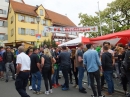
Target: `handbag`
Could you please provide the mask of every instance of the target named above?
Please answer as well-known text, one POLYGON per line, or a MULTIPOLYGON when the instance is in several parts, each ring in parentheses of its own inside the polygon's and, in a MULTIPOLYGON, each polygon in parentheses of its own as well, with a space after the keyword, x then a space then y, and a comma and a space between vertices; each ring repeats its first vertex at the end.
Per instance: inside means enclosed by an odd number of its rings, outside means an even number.
POLYGON ((51 74, 54 74, 54 68, 52 66, 51 74))
POLYGON ((54 65, 53 60, 53 58, 51 56, 51 60, 52 66, 51 67, 52 71, 51 69, 51 74, 54 74, 54 70, 53 63, 54 65))

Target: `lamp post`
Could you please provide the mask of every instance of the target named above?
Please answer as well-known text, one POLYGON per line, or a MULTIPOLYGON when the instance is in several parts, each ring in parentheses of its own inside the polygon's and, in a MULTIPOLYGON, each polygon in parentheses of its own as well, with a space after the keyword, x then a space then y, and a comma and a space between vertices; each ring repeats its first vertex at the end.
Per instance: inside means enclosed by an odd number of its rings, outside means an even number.
POLYGON ((99 6, 99 2, 98 0, 98 5, 99 17, 100 29, 100 31, 101 37, 103 33, 102 32, 101 22, 100 11, 99 6))
MULTIPOLYGON (((38 16, 37 15, 36 20, 38 24, 38 33, 36 34, 39 34, 39 24, 41 20, 41 18, 42 17, 38 16)), ((37 37, 37 48, 39 48, 39 39, 37 37)))

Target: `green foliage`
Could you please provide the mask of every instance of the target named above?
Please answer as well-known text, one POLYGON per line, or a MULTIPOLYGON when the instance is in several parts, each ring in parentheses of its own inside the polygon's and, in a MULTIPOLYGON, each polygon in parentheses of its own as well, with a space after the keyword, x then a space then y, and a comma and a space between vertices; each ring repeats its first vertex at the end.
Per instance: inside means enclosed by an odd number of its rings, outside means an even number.
POLYGON ((53 40, 50 41, 49 39, 46 41, 47 40, 43 41, 42 45, 43 44, 42 46, 47 45, 47 47, 57 47, 57 45, 55 41, 53 40))
MULTIPOLYGON (((107 8, 102 11, 100 11, 101 23, 102 31, 103 35, 110 34, 108 33, 113 33, 112 26, 112 21, 113 19, 113 24, 114 32, 116 32, 124 30, 130 29, 130 1, 128 0, 116 0, 112 2, 107 5, 107 8)), ((86 14, 79 13, 79 17, 80 21, 79 25, 86 26, 98 26, 99 31, 97 33, 91 32, 93 33, 89 33, 89 37, 95 37, 100 36, 100 31, 101 33, 100 29, 99 16, 99 12, 94 12, 97 14, 94 16, 86 14)))

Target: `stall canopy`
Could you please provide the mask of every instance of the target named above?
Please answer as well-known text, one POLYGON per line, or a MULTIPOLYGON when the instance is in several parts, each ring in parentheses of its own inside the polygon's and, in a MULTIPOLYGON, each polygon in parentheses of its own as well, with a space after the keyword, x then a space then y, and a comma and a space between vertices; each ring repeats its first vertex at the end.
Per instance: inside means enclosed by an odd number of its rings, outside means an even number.
POLYGON ((83 44, 89 43, 90 43, 90 42, 89 38, 84 37, 81 37, 74 39, 59 45, 57 46, 75 46, 79 44, 80 43, 85 43, 83 44))
POLYGON ((125 44, 129 42, 130 42, 130 30, 126 30, 124 31, 123 31, 115 33, 102 36, 95 38, 91 38, 90 41, 95 42, 100 41, 104 41, 102 40, 106 41, 112 39, 116 39, 111 42, 117 41, 117 43, 121 43, 125 44), (118 41, 118 39, 119 39, 119 40, 118 41))

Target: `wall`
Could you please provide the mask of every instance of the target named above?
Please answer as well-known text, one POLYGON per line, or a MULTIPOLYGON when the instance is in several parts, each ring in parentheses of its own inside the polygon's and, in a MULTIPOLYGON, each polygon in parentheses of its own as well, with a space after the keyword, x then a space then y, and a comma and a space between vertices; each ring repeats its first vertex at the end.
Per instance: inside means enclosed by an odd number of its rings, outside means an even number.
POLYGON ((10 3, 10 6, 11 10, 8 16, 8 42, 10 43, 15 42, 15 14, 13 9, 11 5, 10 3), (14 30, 13 33, 14 31, 13 36, 11 36, 11 32, 12 28, 14 30), (13 15, 13 23, 11 25, 11 18, 13 15))

